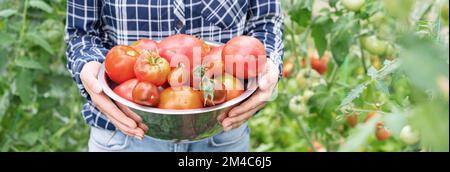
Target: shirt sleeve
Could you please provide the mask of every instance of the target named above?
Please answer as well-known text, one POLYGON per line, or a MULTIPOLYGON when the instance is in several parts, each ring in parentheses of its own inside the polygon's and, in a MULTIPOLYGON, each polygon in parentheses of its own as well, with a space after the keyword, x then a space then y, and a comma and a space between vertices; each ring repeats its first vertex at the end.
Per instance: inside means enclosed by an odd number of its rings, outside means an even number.
POLYGON ((94 61, 103 62, 108 49, 104 47, 103 32, 101 32, 101 21, 100 19, 101 15, 100 11, 101 7, 101 0, 67 0, 67 6, 65 40, 67 47, 66 53, 67 59, 67 67, 70 73, 77 84, 82 96, 89 99, 86 91, 80 80, 80 73, 84 65, 89 62, 94 61))
POLYGON ((280 0, 250 0, 249 12, 248 17, 248 21, 245 30, 246 35, 254 36, 263 42, 265 46, 267 53, 268 57, 279 67, 280 77, 282 76, 282 66, 284 51, 283 41, 282 41, 284 26, 284 17, 282 13, 281 8, 280 0))

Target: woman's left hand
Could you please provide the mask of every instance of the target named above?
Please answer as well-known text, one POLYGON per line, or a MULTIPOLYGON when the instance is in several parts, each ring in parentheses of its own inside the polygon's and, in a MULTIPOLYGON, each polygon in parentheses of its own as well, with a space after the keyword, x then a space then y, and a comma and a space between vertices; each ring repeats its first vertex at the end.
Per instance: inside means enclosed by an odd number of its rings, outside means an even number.
POLYGON ((235 128, 237 128, 247 121, 257 112, 265 106, 266 102, 271 99, 276 88, 278 82, 279 74, 278 66, 276 66, 272 60, 268 59, 265 67, 264 71, 258 81, 258 85, 259 87, 253 95, 246 101, 239 105, 233 108, 227 113, 219 115, 218 119, 224 129, 225 132, 235 128))

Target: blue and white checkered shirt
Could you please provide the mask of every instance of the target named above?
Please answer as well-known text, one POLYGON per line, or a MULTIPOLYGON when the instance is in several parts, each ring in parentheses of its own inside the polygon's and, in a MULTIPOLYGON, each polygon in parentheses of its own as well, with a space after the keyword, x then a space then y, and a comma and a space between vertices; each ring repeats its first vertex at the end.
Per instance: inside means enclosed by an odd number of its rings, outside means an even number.
POLYGON ((105 116, 95 107, 80 80, 80 72, 85 63, 92 61, 103 62, 109 49, 116 45, 128 45, 137 40, 144 38, 159 40, 172 35, 182 33, 196 36, 204 40, 220 42, 225 43, 232 38, 241 35, 253 36, 261 40, 265 45, 268 57, 278 65, 281 71, 283 51, 282 37, 283 31, 283 17, 279 0, 67 0, 67 18, 65 39, 68 46, 66 54, 68 59, 67 67, 77 84, 82 96, 86 98, 88 102, 83 106, 82 114, 87 123, 93 126, 110 130, 116 129, 105 116))

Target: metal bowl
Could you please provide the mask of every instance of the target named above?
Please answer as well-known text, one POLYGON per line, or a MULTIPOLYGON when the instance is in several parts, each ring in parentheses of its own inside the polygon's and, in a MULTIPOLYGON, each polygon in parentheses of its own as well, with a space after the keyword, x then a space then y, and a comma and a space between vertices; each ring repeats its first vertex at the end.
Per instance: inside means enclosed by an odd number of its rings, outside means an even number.
MULTIPOLYGON (((145 134, 151 137, 157 139, 170 142, 184 142, 182 143, 196 141, 213 136, 222 131, 222 128, 219 124, 217 118, 220 114, 225 112, 235 105, 240 103, 245 100, 253 94, 257 87, 256 79, 250 79, 244 81, 246 89, 243 94, 236 98, 216 106, 189 110, 171 110, 142 106, 127 100, 114 93, 113 90, 116 84, 110 80, 108 76, 105 73, 104 65, 102 65, 98 77, 98 78, 105 94, 113 100, 126 106, 131 110, 142 117, 143 121, 149 128, 148 132, 145 134)), ((216 46, 221 44, 207 42, 211 45, 216 46)))

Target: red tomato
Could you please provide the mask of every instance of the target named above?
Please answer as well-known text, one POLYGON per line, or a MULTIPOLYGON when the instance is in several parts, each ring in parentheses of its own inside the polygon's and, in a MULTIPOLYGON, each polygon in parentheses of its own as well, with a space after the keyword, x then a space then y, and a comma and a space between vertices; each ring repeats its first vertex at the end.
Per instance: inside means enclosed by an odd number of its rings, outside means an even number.
POLYGON ((286 61, 283 65, 283 77, 287 78, 288 77, 289 77, 294 69, 294 62, 293 64, 292 60, 290 60, 286 61))
POLYGON ((225 66, 221 56, 222 52, 223 46, 219 47, 215 47, 211 50, 209 54, 203 58, 202 65, 195 66, 191 74, 191 86, 196 89, 200 89, 203 78, 211 79, 212 78, 216 76, 220 76, 225 73, 225 66))
POLYGON ((228 74, 224 74, 223 76, 217 78, 217 80, 221 81, 225 87, 225 88, 227 91, 226 97, 226 101, 228 101, 240 96, 244 91, 244 86, 240 80, 228 74))
POLYGON ((158 48, 161 56, 170 62, 171 66, 174 67, 179 64, 180 61, 185 63, 184 59, 178 59, 181 58, 185 58, 186 62, 189 62, 192 70, 195 62, 198 66, 201 63, 202 59, 210 50, 209 46, 203 41, 195 37, 190 35, 179 34, 177 35, 171 36, 164 39, 159 43, 158 48), (199 50, 198 54, 194 54, 195 50, 199 50), (175 61, 171 60, 176 57, 175 61), (199 57, 193 57, 197 55, 199 57))
MULTIPOLYGON (((322 58, 319 59, 319 55, 317 50, 310 49, 309 51, 308 49, 308 53, 310 60, 311 68, 317 71, 318 73, 322 75, 326 73, 328 69, 328 63, 330 58, 330 54, 329 52, 325 52, 322 57, 322 58)), ((302 63, 303 68, 306 64, 306 60, 303 60, 302 63)))
POLYGON ((157 106, 159 102, 159 95, 158 88, 154 85, 150 83, 146 82, 138 82, 134 89, 133 90, 132 94, 133 100, 135 103, 148 106, 157 106))
POLYGON ((137 79, 133 79, 126 81, 116 87, 115 87, 113 91, 118 95, 123 98, 130 101, 134 101, 132 95, 134 89, 138 82, 138 80, 137 79))
POLYGON ((221 81, 214 79, 207 79, 209 80, 205 80, 202 85, 203 89, 202 90, 204 101, 206 106, 213 106, 221 104, 225 102, 227 97, 227 90, 226 90, 224 85, 221 81))
POLYGON ((138 51, 138 52, 142 52, 143 50, 152 51, 157 51, 158 49, 158 43, 155 41, 148 39, 142 39, 138 41, 137 41, 132 44, 131 43, 131 47, 138 51))
POLYGON ((384 126, 383 122, 379 121, 378 123, 377 121, 376 130, 376 137, 378 141, 384 141, 388 139, 389 139, 391 134, 390 133, 387 129, 384 128, 384 126))
POLYGON ((190 79, 190 74, 189 69, 185 69, 187 68, 182 64, 179 65, 179 66, 171 70, 168 77, 168 82, 171 87, 177 87, 186 85, 187 83, 190 79))
POLYGON ((190 87, 184 86, 180 87, 171 87, 164 90, 160 95, 160 99, 159 108, 164 109, 185 110, 190 109, 194 109, 203 108, 203 94, 199 91, 194 90, 190 87))
POLYGON ((135 78, 134 67, 135 64, 137 59, 140 55, 140 53, 128 46, 123 46, 119 45, 112 48, 108 53, 105 60, 105 68, 106 72, 112 81, 116 82, 116 83, 120 84, 128 80, 135 78))
POLYGON ((170 68, 169 63, 165 59, 160 57, 157 53, 153 51, 153 52, 144 51, 138 59, 134 67, 134 71, 138 80, 151 83, 157 86, 161 86, 165 83, 170 72, 170 68))
POLYGON ((371 112, 367 113, 367 114, 364 120, 364 123, 366 123, 371 119, 377 115, 375 112, 371 112))
POLYGON ((348 124, 350 127, 350 128, 354 128, 358 123, 358 115, 356 114, 351 114, 346 116, 346 120, 348 124))
POLYGON ((265 48, 262 42, 255 38, 248 36, 239 36, 228 41, 223 49, 222 57, 225 63, 225 70, 229 73, 238 78, 245 79, 255 77, 263 71, 267 58, 265 48))
POLYGON ((225 73, 225 67, 224 63, 222 59, 222 51, 224 47, 225 46, 219 46, 221 47, 216 47, 212 49, 208 55, 203 58, 203 64, 205 64, 205 74, 207 77, 220 76, 225 73))

